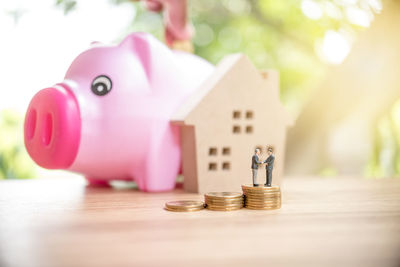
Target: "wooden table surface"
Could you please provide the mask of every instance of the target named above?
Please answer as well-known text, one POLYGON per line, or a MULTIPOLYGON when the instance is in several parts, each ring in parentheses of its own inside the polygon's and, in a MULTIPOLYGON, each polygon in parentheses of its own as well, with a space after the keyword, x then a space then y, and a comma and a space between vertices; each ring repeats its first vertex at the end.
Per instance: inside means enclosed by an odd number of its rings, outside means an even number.
POLYGON ((184 213, 167 212, 162 208, 167 200, 189 199, 202 199, 201 195, 187 194, 178 189, 173 192, 152 194, 131 190, 121 190, 106 188, 86 188, 82 179, 41 179, 21 181, 0 181, 0 266, 54 267, 59 266, 227 266, 376 266, 400 266, 400 179, 374 179, 298 177, 285 179, 282 189, 283 201, 282 209, 274 211, 243 210, 228 212, 203 210, 198 212, 184 213))

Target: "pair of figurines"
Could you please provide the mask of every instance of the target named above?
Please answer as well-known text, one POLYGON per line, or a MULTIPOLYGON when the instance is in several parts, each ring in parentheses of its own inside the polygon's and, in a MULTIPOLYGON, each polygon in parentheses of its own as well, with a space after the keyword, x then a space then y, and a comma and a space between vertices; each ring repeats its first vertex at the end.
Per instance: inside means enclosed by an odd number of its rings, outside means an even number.
POLYGON ((271 147, 267 147, 268 158, 263 161, 260 161, 259 157, 261 152, 259 148, 255 148, 255 153, 252 157, 252 161, 251 165, 253 182, 253 186, 258 186, 257 180, 257 176, 259 165, 266 164, 266 181, 265 186, 270 187, 271 187, 272 179, 272 172, 273 170, 275 157, 273 153, 273 149, 271 147))

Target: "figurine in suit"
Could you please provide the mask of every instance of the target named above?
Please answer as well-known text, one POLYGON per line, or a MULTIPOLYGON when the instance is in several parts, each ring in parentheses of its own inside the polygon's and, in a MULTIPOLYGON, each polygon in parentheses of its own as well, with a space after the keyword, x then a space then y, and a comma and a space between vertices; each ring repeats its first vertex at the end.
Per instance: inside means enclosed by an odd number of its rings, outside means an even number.
POLYGON ((258 165, 263 163, 259 160, 260 150, 261 149, 257 148, 255 149, 255 153, 252 157, 252 161, 251 165, 253 181, 253 186, 258 186, 257 181, 257 179, 258 165))
POLYGON ((266 186, 270 187, 272 182, 272 175, 274 163, 275 157, 273 154, 273 149, 270 147, 268 147, 267 150, 268 154, 268 158, 263 162, 266 163, 266 182, 265 186, 266 186))

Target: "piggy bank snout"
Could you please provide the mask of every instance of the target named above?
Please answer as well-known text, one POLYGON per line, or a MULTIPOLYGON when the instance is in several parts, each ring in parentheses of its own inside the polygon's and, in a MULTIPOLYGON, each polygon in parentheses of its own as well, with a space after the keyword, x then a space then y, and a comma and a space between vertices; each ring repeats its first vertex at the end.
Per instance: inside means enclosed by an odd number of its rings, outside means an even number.
POLYGON ((24 126, 24 138, 26 149, 33 160, 42 167, 50 169, 66 169, 74 162, 78 149, 80 140, 81 128, 80 110, 76 99, 72 92, 65 86, 57 86, 41 90, 34 96, 30 103, 26 114, 24 126))

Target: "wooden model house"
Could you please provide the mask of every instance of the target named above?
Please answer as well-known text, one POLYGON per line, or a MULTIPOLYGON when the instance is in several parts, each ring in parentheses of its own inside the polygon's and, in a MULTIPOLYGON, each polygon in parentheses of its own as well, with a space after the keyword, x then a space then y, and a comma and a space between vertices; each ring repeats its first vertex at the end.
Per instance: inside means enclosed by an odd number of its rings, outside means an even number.
MULTIPOLYGON (((172 123, 181 126, 182 158, 185 191, 202 193, 212 191, 241 191, 241 185, 245 183, 252 183, 251 168, 251 158, 256 147, 261 149, 261 160, 267 157, 266 147, 272 145, 276 157, 273 174, 273 184, 280 184, 282 177, 286 135, 286 129, 292 122, 280 101, 279 92, 279 79, 277 71, 269 71, 261 72, 255 68, 248 58, 241 54, 235 54, 226 57, 220 62, 212 76, 203 84, 199 90, 184 103, 174 116, 172 123)), ((258 171, 258 184, 265 184, 265 164, 258 171)))

